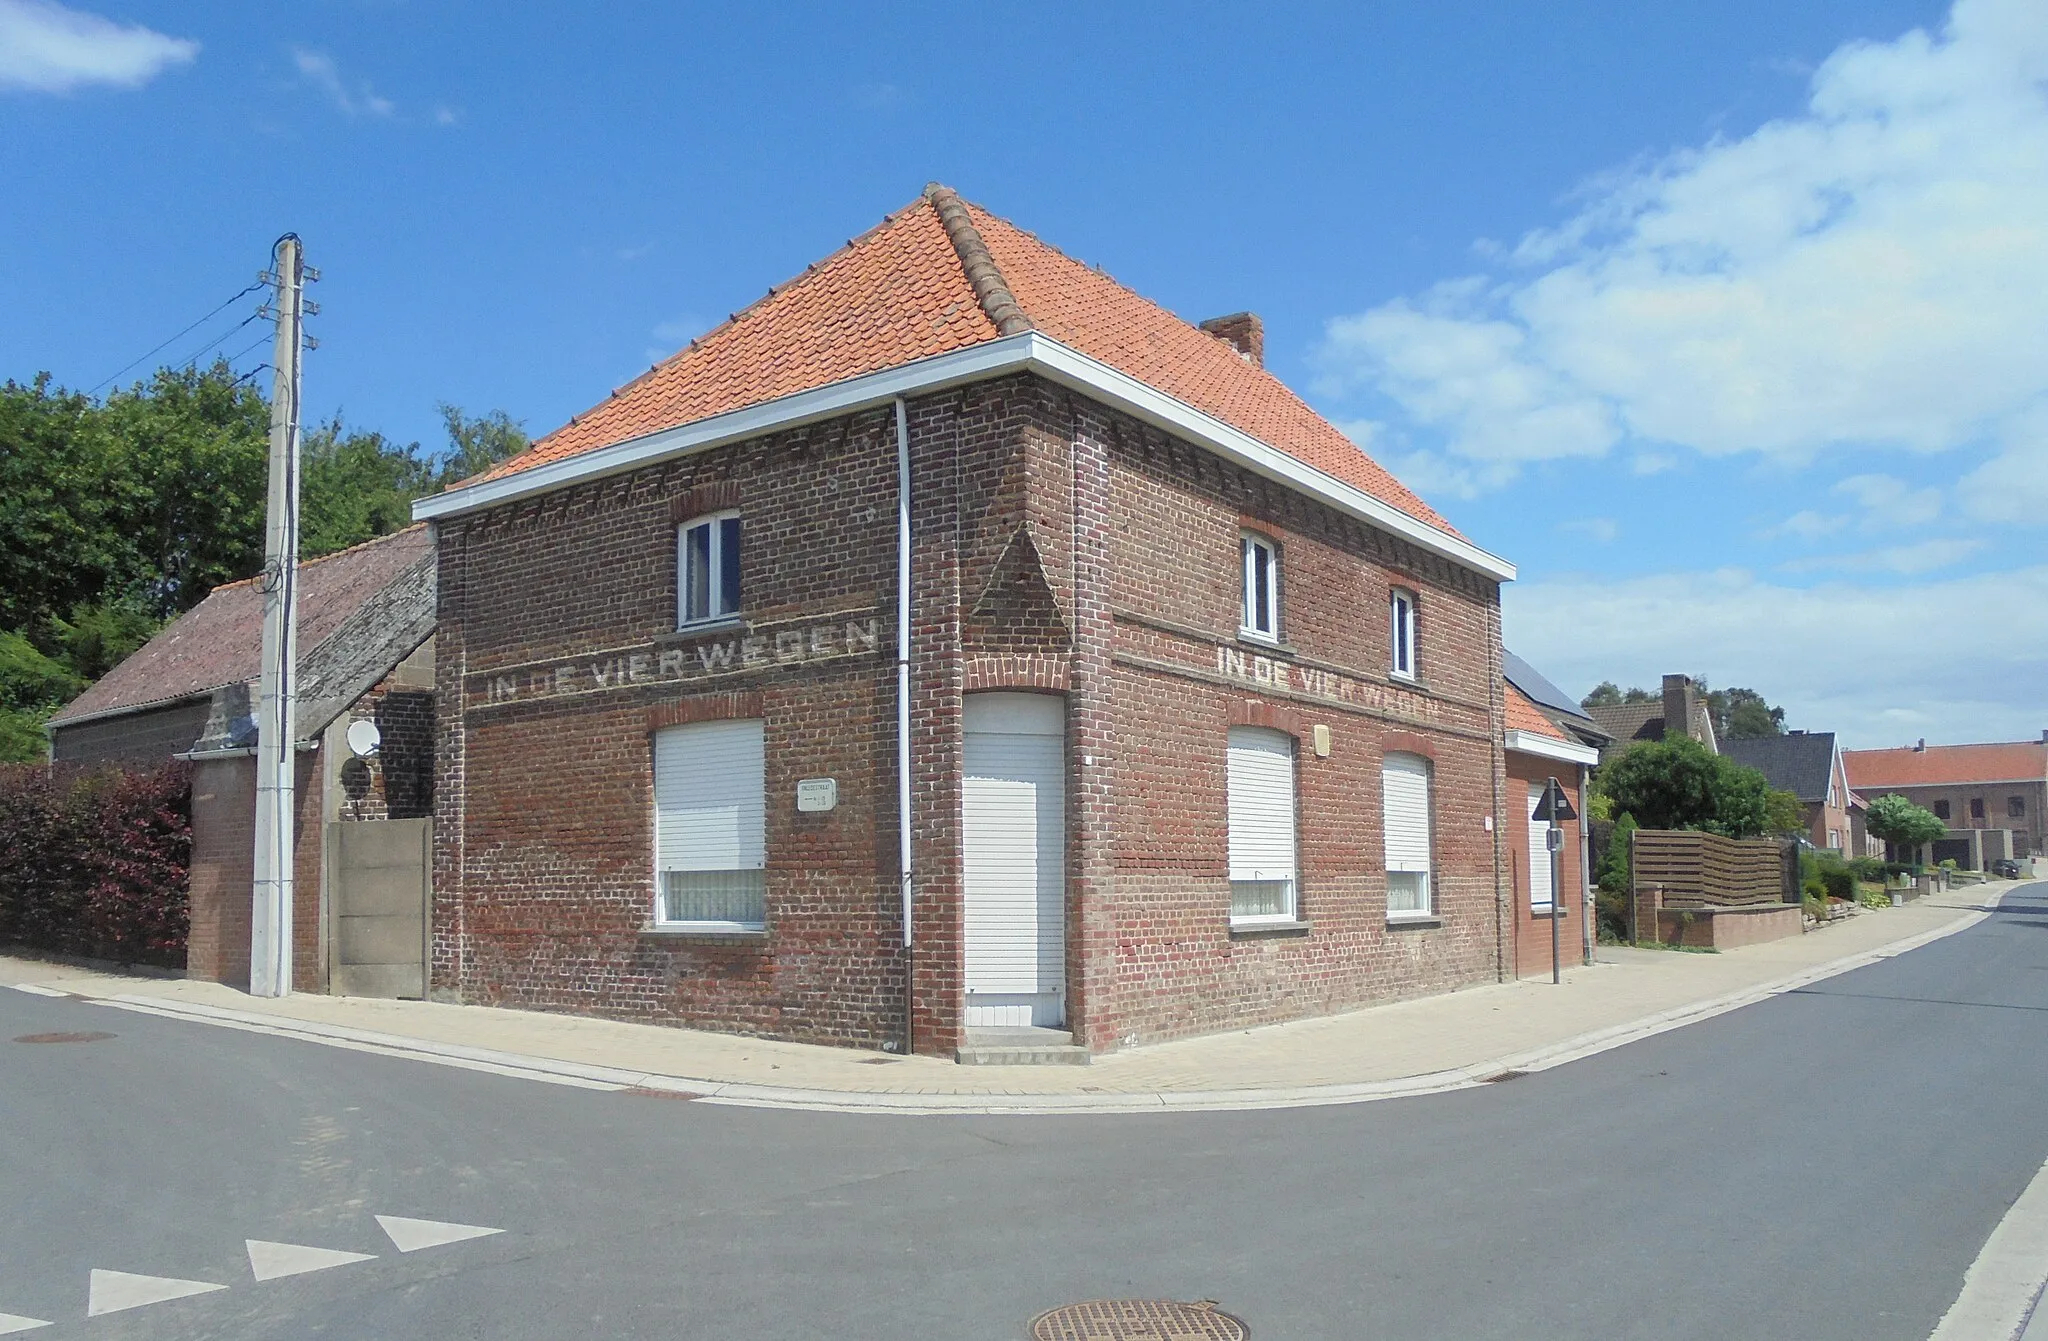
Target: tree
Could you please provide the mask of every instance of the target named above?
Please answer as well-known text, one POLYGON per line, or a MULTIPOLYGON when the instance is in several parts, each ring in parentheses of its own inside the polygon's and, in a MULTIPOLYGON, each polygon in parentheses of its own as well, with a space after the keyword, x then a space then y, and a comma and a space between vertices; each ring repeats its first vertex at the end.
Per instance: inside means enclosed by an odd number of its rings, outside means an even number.
POLYGON ((1631 813, 1642 827, 1654 829, 1697 829, 1733 837, 1752 837, 1766 832, 1768 783, 1762 772, 1709 752, 1703 744, 1682 736, 1668 736, 1662 740, 1637 743, 1602 768, 1602 786, 1617 809, 1631 813))
POLYGON ((1804 813, 1796 793, 1788 790, 1769 789, 1765 799, 1766 811, 1763 832, 1783 834, 1799 832, 1805 828, 1804 813))
POLYGON ((1612 680, 1602 682, 1580 701, 1582 708, 1590 710, 1596 707, 1618 706, 1623 702, 1622 691, 1612 680))
POLYGON ((1771 705, 1754 689, 1735 687, 1708 692, 1707 699, 1717 735, 1724 739, 1756 739, 1783 735, 1786 710, 1771 705))
POLYGON ((512 420, 502 409, 474 418, 467 417, 460 408, 444 402, 438 406, 450 443, 449 449, 440 459, 438 482, 442 487, 448 487, 483 473, 499 463, 526 450, 530 443, 522 422, 512 420))
POLYGON ((1866 823, 1867 830, 1897 849, 1912 852, 1945 836, 1948 824, 1929 811, 1896 794, 1888 794, 1874 798, 1868 805, 1866 823))
POLYGON ((47 744, 41 727, 52 711, 84 687, 84 681, 17 633, 0 631, 0 763, 30 762, 44 758, 47 744))
POLYGON ((1623 812, 1611 832, 1606 850, 1596 874, 1596 882, 1602 891, 1611 894, 1626 894, 1631 890, 1630 857, 1634 835, 1639 825, 1631 813, 1623 812))
POLYGON ((378 432, 345 429, 339 414, 303 435, 302 450, 301 558, 315 558, 410 525, 412 501, 435 488, 436 473, 432 465, 421 457, 418 443, 398 445, 378 432))

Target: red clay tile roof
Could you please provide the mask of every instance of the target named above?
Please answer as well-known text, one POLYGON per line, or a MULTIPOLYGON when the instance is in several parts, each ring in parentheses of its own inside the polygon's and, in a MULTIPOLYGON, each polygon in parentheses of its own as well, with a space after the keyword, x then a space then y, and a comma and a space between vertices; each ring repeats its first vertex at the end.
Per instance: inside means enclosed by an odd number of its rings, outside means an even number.
POLYGON ((1904 748, 1842 752, 1851 787, 1869 794, 1884 788, 2020 780, 2048 780, 2048 742, 2019 742, 1904 748))
POLYGON ((1450 534, 1458 532, 1268 372, 1241 359, 1231 346, 936 184, 920 199, 697 340, 682 351, 481 478, 498 478, 697 420, 972 346, 1031 327, 1450 534))
MULTIPOLYGON (((200 604, 184 614, 53 716, 52 725, 106 712, 147 707, 190 697, 230 684, 255 680, 260 673, 263 594, 257 578, 217 586, 200 604)), ((298 640, 302 661, 367 600, 383 590, 433 547, 428 526, 420 524, 301 565, 299 588, 298 640)))
POLYGON ((1562 741, 1568 739, 1536 706, 1532 701, 1510 682, 1505 685, 1506 699, 1506 726, 1508 730, 1524 732, 1562 741))

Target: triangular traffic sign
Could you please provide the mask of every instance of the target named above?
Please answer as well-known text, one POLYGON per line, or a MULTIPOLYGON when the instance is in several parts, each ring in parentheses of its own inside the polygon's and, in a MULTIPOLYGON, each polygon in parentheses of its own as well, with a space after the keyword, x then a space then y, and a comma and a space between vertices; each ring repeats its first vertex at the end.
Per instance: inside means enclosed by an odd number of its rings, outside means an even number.
POLYGON ((269 1241, 247 1240, 246 1246, 255 1281, 263 1281, 330 1268, 359 1261, 374 1259, 374 1255, 269 1241))
POLYGON ((402 1254, 430 1247, 502 1233, 501 1229, 447 1222, 378 1215, 375 1219, 402 1254))
POLYGON ((22 1316, 0 1313, 0 1335, 7 1335, 53 1325, 50 1321, 34 1319, 22 1316))
POLYGON ((90 1274, 88 1313, 91 1317, 228 1288, 224 1285, 202 1281, 159 1277, 93 1268, 90 1274))

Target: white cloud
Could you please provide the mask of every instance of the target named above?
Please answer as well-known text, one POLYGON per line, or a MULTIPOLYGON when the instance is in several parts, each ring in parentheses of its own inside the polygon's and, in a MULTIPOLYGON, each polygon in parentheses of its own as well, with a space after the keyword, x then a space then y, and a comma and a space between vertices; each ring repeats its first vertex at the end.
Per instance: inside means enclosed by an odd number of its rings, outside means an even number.
POLYGON ((344 114, 351 117, 366 116, 387 118, 396 114, 396 105, 390 99, 380 96, 365 82, 359 82, 353 88, 343 78, 335 61, 329 55, 296 47, 292 52, 296 68, 308 84, 322 93, 344 114))
POLYGON ((196 41, 174 38, 138 25, 124 25, 47 0, 0 0, 0 89, 63 93, 85 85, 140 86, 168 67, 193 62, 200 48, 196 41))
POLYGON ((1896 745, 1920 736, 1943 741, 2036 738, 2045 726, 2041 686, 2048 683, 2048 622, 2021 613, 2048 607, 2048 565, 2026 569, 1916 582, 1830 582, 1803 589, 1774 584, 1742 569, 1615 580, 1593 578, 1515 583, 1504 590, 1507 643, 1560 684, 1583 688, 1603 681, 1654 685, 1665 672, 1704 673, 1713 684, 1752 686, 1787 709, 1792 726, 1841 732, 1850 747, 1896 745), (1971 635, 1996 629, 1994 637, 1968 637, 1966 654, 1943 631, 1971 635))
POLYGON ((1916 488, 1893 477, 1881 474, 1862 474, 1842 479, 1833 486, 1833 492, 1849 497, 1861 507, 1864 519, 1902 527, 1920 526, 1937 518, 1943 510, 1942 491, 1934 488, 1916 488))
POLYGON ((1854 553, 1814 555, 1781 565, 1787 572, 1833 571, 1919 575, 1956 565, 1985 548, 1985 540, 1969 537, 1950 537, 1903 543, 1854 553))
POLYGON ((1561 522, 1557 528, 1560 532, 1581 535, 1597 543, 1604 544, 1612 543, 1620 533, 1619 525, 1613 518, 1595 517, 1561 522))
POLYGON ((1787 536, 1813 541, 1839 532, 1849 522, 1846 517, 1838 515, 1824 515, 1812 509, 1803 509, 1764 531, 1765 536, 1787 536))
POLYGON ((436 125, 444 127, 453 127, 461 123, 462 117, 462 110, 445 105, 438 105, 433 109, 432 116, 436 125))
MULTIPOLYGON (((1330 323, 1321 355, 1330 388, 1370 386, 1457 459, 1508 469, 1536 459, 1604 454, 1622 443, 1654 457, 1676 446, 1711 455, 1754 453, 1797 466, 1846 447, 1945 452, 2008 440, 2048 396, 2048 120, 2048 19, 2039 0, 1958 0, 1943 32, 1841 47, 1813 73, 1804 112, 1595 182, 1574 218, 1519 242, 1510 275, 1458 281, 1330 323)), ((2048 490, 2031 457, 1994 468, 1987 481, 2021 469, 2048 490)))
POLYGON ((1956 487, 1958 507, 1980 520, 2008 522, 2048 522, 2048 397, 2005 424, 1999 453, 1964 477, 1956 487))

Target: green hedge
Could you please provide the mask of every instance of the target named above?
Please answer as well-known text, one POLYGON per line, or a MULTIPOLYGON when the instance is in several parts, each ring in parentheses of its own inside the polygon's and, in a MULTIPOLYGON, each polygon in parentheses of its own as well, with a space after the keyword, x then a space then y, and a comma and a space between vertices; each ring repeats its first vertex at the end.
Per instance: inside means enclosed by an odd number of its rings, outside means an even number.
POLYGON ((190 778, 186 766, 174 764, 152 773, 104 772, 53 776, 41 765, 0 765, 0 943, 135 964, 183 967, 189 922, 190 778))

